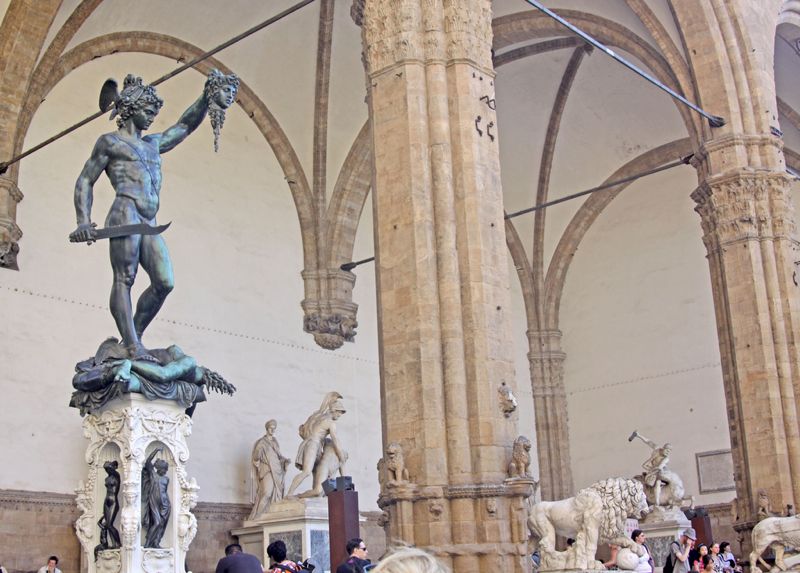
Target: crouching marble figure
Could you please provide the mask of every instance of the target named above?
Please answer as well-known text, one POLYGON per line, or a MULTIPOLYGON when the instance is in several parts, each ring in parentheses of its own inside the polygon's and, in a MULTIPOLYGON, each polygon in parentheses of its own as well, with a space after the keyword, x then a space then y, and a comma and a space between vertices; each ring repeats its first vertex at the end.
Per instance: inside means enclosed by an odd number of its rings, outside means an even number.
POLYGON ((541 501, 531 507, 528 525, 534 544, 538 546, 541 557, 540 571, 603 569, 602 563, 595 559, 598 543, 613 543, 640 555, 643 549, 625 534, 625 523, 627 518, 642 518, 647 512, 648 508, 642 485, 639 481, 622 478, 608 478, 581 490, 573 497, 558 501, 541 501), (575 538, 575 543, 565 551, 556 551, 556 535, 575 538))

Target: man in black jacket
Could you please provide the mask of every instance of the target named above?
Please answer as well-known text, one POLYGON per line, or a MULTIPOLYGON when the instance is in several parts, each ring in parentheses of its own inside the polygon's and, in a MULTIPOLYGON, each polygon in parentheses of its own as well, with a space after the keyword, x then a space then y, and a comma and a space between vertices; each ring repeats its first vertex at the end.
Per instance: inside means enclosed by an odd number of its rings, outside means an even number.
POLYGON ((353 538, 346 543, 346 550, 349 556, 348 559, 337 568, 336 573, 365 573, 365 566, 372 564, 367 557, 367 548, 361 538, 353 538))
POLYGON ((219 561, 216 569, 216 573, 263 573, 263 569, 261 563, 257 557, 243 552, 242 547, 238 544, 230 544, 225 549, 226 556, 219 561))

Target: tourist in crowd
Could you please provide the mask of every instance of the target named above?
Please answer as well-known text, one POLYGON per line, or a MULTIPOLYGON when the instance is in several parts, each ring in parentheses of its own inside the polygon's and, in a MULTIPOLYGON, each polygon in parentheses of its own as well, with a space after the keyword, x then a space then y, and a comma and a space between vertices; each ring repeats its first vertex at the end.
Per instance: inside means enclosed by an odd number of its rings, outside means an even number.
POLYGON ((679 542, 673 542, 671 545, 671 558, 673 565, 673 573, 688 573, 691 569, 691 562, 689 556, 696 540, 696 531, 692 528, 687 528, 681 536, 679 542))
POLYGON ((737 564, 736 560, 730 549, 731 549, 730 543, 724 540, 720 545, 720 555, 723 566, 724 573, 730 573, 742 570, 737 564))
POLYGON ((724 564, 722 558, 720 554, 720 543, 712 543, 709 549, 709 554, 713 562, 713 567, 714 573, 723 573, 724 569, 724 564))
POLYGON ((57 566, 59 560, 57 556, 53 555, 48 558, 47 565, 42 567, 38 571, 38 573, 61 573, 61 570, 57 566))
POLYGON ((428 553, 420 549, 412 547, 404 547, 394 551, 389 555, 381 560, 379 564, 372 570, 372 573, 451 573, 449 569, 443 565, 434 557, 428 553))
POLYGON ((708 546, 701 543, 696 549, 693 553, 690 553, 690 561, 692 564, 692 571, 698 572, 698 573, 703 571, 703 557, 708 555, 708 546))
POLYGON ((215 573, 263 573, 263 567, 260 561, 256 556, 243 552, 242 547, 238 544, 230 544, 225 549, 225 557, 219 560, 215 573))
POLYGON ((646 538, 646 534, 640 529, 635 529, 632 533, 631 538, 644 549, 644 554, 639 557, 639 561, 635 569, 635 573, 653 573, 654 569, 654 561, 651 555, 649 548, 645 542, 646 538))
POLYGON ((351 538, 346 545, 346 550, 348 554, 347 560, 338 566, 336 573, 364 573, 371 563, 367 557, 368 551, 364 541, 360 538, 351 538))
POLYGON ((271 543, 270 543, 267 549, 267 554, 272 561, 270 568, 271 573, 292 573, 300 570, 300 566, 295 562, 287 559, 287 549, 285 543, 281 540, 277 540, 271 543))
POLYGON ((713 557, 709 554, 705 554, 707 555, 703 555, 699 563, 701 568, 702 573, 713 573, 714 569, 713 557))

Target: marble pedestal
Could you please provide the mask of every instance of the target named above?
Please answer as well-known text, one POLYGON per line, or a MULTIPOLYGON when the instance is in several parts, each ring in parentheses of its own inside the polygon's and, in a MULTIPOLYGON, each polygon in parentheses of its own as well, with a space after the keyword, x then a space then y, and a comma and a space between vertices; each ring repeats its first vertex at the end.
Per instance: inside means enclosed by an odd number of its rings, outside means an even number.
POLYGON ((646 535, 646 541, 654 561, 656 568, 663 568, 669 553, 669 547, 672 541, 677 540, 684 530, 691 527, 691 523, 680 510, 664 510, 660 508, 656 508, 641 521, 639 527, 646 535))
POLYGON ((287 558, 296 562, 309 557, 317 568, 315 572, 326 573, 331 570, 330 562, 328 508, 327 498, 290 498, 273 503, 266 514, 255 520, 245 521, 242 527, 232 530, 231 534, 237 537, 245 552, 259 556, 265 567, 270 563, 266 550, 269 544, 278 539, 283 540, 287 547, 287 558))
POLYGON ((76 490, 78 507, 82 513, 74 525, 82 546, 88 573, 185 573, 184 565, 186 552, 196 533, 197 521, 190 511, 196 504, 198 487, 194 479, 188 480, 185 467, 189 454, 186 438, 191 434, 192 422, 181 407, 171 401, 161 400, 150 401, 138 394, 125 394, 86 416, 83 421, 84 436, 90 440, 85 459, 88 466, 88 476, 76 490), (171 504, 171 514, 159 548, 143 548, 145 533, 142 529, 142 467, 152 451, 159 447, 164 450, 154 458, 167 460, 169 467, 166 475, 169 479, 168 493, 171 504), (100 529, 97 523, 102 516, 106 492, 104 462, 116 460, 121 480, 119 495, 119 509, 114 524, 120 535, 122 547, 96 551, 100 542, 100 529))

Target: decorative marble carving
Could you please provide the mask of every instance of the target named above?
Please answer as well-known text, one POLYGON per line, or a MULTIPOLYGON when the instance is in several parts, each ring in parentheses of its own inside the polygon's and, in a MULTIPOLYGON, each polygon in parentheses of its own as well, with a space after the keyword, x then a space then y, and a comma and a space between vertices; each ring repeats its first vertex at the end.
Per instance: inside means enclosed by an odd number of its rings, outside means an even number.
POLYGON ((278 442, 274 435, 277 425, 276 420, 269 420, 265 425, 265 435, 255 442, 251 457, 251 462, 256 483, 256 498, 249 519, 253 520, 266 513, 272 503, 283 499, 285 491, 285 474, 290 460, 282 455, 278 442))
POLYGON ((768 494, 765 489, 758 489, 757 508, 757 519, 762 520, 769 517, 777 516, 777 513, 773 511, 771 501, 768 494))
MULTIPOLYGON (((163 401, 149 402, 139 395, 127 395, 108 405, 105 411, 88 415, 83 420, 84 436, 90 440, 85 457, 89 470, 87 478, 80 483, 77 492, 77 503, 81 513, 75 524, 76 533, 89 560, 89 573, 95 573, 100 570, 94 559, 94 550, 99 541, 100 530, 95 525, 101 513, 106 491, 104 482, 98 479, 109 456, 118 458, 121 478, 121 509, 119 513, 119 525, 122 548, 121 552, 121 573, 131 573, 146 570, 143 560, 146 554, 151 554, 149 568, 153 571, 166 571, 165 561, 157 557, 166 553, 142 548, 142 470, 146 468, 146 457, 152 458, 159 449, 163 448, 162 458, 169 459, 169 494, 176 506, 165 528, 163 543, 172 556, 170 561, 174 566, 169 573, 181 573, 185 554, 196 532, 196 520, 190 511, 197 501, 197 485, 194 479, 188 479, 186 469, 189 453, 186 438, 191 434, 191 419, 174 403, 163 401)), ((108 552, 99 550, 98 559, 108 552)))
POLYGON ((324 314, 315 313, 304 316, 304 331, 313 335, 316 343, 320 346, 329 350, 334 350, 342 346, 343 342, 353 342, 358 324, 354 317, 337 313, 324 315, 324 314))
POLYGON ((387 446, 385 457, 379 461, 378 466, 379 479, 383 487, 395 487, 409 483, 410 479, 408 470, 405 466, 404 456, 402 446, 397 442, 392 442, 387 446))
POLYGON ((759 564, 763 565, 768 572, 772 569, 769 564, 765 562, 761 556, 766 549, 771 547, 775 555, 775 565, 778 571, 787 571, 787 566, 784 562, 784 554, 787 547, 792 548, 800 547, 800 519, 793 517, 768 517, 758 522, 752 530, 752 551, 749 557, 752 570, 761 571, 759 564))
POLYGON ((697 204, 695 209, 701 217, 704 234, 703 240, 709 252, 714 252, 719 248, 733 241, 759 237, 792 238, 795 230, 793 207, 788 199, 789 179, 787 174, 768 174, 736 175, 719 179, 711 183, 705 183, 692 193, 692 198, 697 204))
POLYGON ((430 59, 470 60, 488 72, 492 69, 491 62, 492 33, 491 26, 492 17, 490 0, 477 0, 454 2, 423 2, 404 0, 354 0, 351 9, 351 17, 363 30, 366 59, 369 73, 374 73, 399 61, 430 59))
POLYGON ((532 445, 529 439, 524 436, 519 436, 514 443, 512 451, 512 458, 508 466, 508 478, 531 478, 529 470, 531 461, 531 456, 530 452, 532 445))
POLYGON ((295 463, 300 472, 293 480, 286 497, 292 496, 297 488, 309 475, 313 475, 313 484, 311 489, 303 493, 300 497, 317 497, 323 495, 322 483, 337 473, 344 476, 344 465, 347 459, 347 453, 342 449, 337 436, 335 422, 345 411, 341 402, 342 396, 337 392, 329 392, 324 399, 319 409, 310 415, 304 424, 299 427, 299 434, 303 440, 298 450, 295 463))
POLYGON ((99 553, 95 561, 95 564, 97 573, 120 573, 122 565, 121 554, 119 550, 104 550, 99 553))
POLYGON ((154 548, 145 550, 142 565, 142 569, 144 573, 173 573, 175 566, 174 555, 172 549, 162 549, 154 548))
POLYGON ((429 512, 433 520, 436 521, 440 520, 442 515, 444 512, 444 505, 442 501, 438 499, 434 499, 429 502, 428 507, 429 512))
POLYGON ((503 381, 498 388, 498 393, 501 411, 506 418, 508 418, 517 410, 517 401, 510 386, 509 386, 503 381))
POLYGON ((528 526, 535 543, 540 551, 542 571, 577 569, 601 569, 602 565, 595 559, 598 543, 610 543, 629 548, 638 555, 643 551, 625 532, 626 518, 642 518, 647 512, 647 503, 641 482, 623 478, 609 478, 581 490, 573 497, 558 501, 542 501, 531 506, 528 526), (576 542, 565 551, 557 551, 555 545, 556 535, 575 538, 576 542))
MULTIPOLYGON (((653 441, 635 431, 628 437, 629 442, 637 438, 650 447, 652 451, 650 457, 641 465, 645 472, 634 477, 644 485, 644 490, 649 504, 662 510, 680 510, 684 502, 685 489, 682 480, 679 475, 667 468, 672 449, 671 444, 667 442, 660 447, 653 441)), ((692 497, 686 500, 691 506, 695 502, 692 497)))

